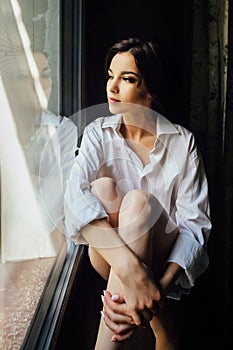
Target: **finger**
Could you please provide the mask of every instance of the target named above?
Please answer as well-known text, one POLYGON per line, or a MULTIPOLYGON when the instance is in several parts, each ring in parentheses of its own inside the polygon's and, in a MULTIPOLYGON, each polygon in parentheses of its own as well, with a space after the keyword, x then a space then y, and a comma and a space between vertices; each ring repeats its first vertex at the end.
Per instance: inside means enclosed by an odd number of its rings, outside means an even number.
POLYGON ((141 321, 140 316, 137 312, 133 311, 131 311, 131 316, 136 326, 141 326, 141 321))
POLYGON ((136 325, 123 324, 125 323, 118 324, 112 321, 108 316, 105 311, 102 311, 101 314, 102 318, 103 318, 106 325, 115 335, 125 335, 131 332, 135 326, 136 325))
POLYGON ((116 293, 118 294, 113 294, 111 298, 113 301, 120 303, 125 303, 125 301, 122 294, 120 293, 116 293))
MULTIPOLYGON (((141 312, 141 313, 145 311, 145 310, 149 311, 152 315, 157 316, 160 310, 160 306, 158 302, 154 301, 152 302, 151 302, 147 304, 145 302, 146 307, 147 308, 142 311, 141 312)), ((147 318, 146 315, 145 317, 147 318)))
POLYGON ((103 299, 104 310, 108 317, 114 322, 119 323, 134 324, 132 317, 126 312, 126 304, 119 304, 114 302, 110 299, 106 299, 108 298, 106 297, 101 298, 103 299))
POLYGON ((111 298, 111 300, 116 302, 119 303, 124 303, 125 301, 123 297, 122 293, 111 294, 109 291, 103 291, 104 295, 105 296, 111 298))
POLYGON ((126 316, 128 316, 128 321, 132 320, 131 315, 126 303, 125 302, 123 303, 116 302, 112 300, 112 297, 110 293, 105 293, 105 295, 102 299, 103 301, 104 307, 107 307, 112 310, 112 312, 126 316))

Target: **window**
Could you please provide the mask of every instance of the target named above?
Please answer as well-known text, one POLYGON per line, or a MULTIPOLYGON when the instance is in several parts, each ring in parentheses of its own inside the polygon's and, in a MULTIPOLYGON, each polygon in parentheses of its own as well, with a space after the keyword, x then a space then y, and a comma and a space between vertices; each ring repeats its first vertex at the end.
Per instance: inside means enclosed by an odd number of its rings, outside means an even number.
MULTIPOLYGON (((59 283, 65 280, 70 264, 69 255, 71 257, 76 248, 65 239, 63 223, 63 195, 67 178, 75 155, 78 133, 76 125, 68 118, 60 115, 61 106, 65 106, 61 85, 61 40, 60 36, 61 20, 61 6, 58 0, 0 0, 0 116, 1 120, 0 137, 1 214, 0 253, 0 348, 13 350, 20 349, 33 322, 37 322, 37 334, 45 319, 45 306, 49 305, 59 283), (37 319, 42 298, 44 296, 43 315, 37 319)), ((35 348, 30 344, 30 349, 35 348)))

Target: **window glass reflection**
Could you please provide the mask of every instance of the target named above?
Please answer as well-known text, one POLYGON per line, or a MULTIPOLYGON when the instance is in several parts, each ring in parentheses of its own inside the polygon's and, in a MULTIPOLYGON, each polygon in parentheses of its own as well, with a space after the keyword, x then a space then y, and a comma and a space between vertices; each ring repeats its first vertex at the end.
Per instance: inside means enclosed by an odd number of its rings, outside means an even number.
POLYGON ((57 255, 66 243, 63 224, 63 195, 70 169, 73 164, 77 142, 77 128, 68 118, 59 116, 59 49, 59 3, 55 0, 0 0, 0 116, 1 120, 0 137, 1 204, 0 279, 0 349, 19 349, 22 343, 57 255))

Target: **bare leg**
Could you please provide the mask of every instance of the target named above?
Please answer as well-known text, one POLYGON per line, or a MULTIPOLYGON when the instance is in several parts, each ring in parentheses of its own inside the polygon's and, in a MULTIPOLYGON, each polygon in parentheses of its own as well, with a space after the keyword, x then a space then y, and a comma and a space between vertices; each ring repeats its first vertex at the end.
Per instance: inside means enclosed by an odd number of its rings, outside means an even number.
MULTIPOLYGON (((116 185, 114 181, 110 178, 101 178, 91 183, 91 190, 94 195, 100 199, 103 205, 109 216, 109 221, 113 227, 118 227, 118 220, 119 210, 121 203, 121 199, 120 195, 116 192, 116 185)), ((122 349, 122 344, 118 344, 110 341, 114 333, 107 327, 102 318, 100 321, 99 330, 96 344, 95 349, 104 350, 102 349, 111 350, 122 349)), ((110 267, 102 257, 98 253, 94 248, 89 248, 90 262, 91 260, 92 265, 101 276, 108 280, 108 279, 112 280, 110 271, 110 267)), ((116 289, 114 290, 119 292, 119 286, 120 282, 117 276, 115 274, 112 284, 112 288, 116 283, 116 289)))
MULTIPOLYGON (((127 340, 123 342, 117 343, 111 343, 111 339, 114 334, 105 324, 102 319, 100 325, 95 350, 100 350, 104 349, 111 350, 122 350, 126 349, 128 350, 132 349, 136 350, 143 349, 153 349, 153 340, 148 339, 148 329, 144 330, 140 329, 136 330, 133 336, 127 340), (145 348, 145 343, 148 345, 145 348), (141 333, 143 330, 143 334, 141 333)), ((135 236, 129 234, 127 238, 132 244, 128 244, 135 249, 138 248, 136 252, 143 251, 143 255, 146 255, 147 251, 151 249, 151 246, 148 234, 142 235, 139 239, 135 241, 135 236)), ((118 277, 111 268, 108 282, 107 289, 113 294, 121 291, 121 283, 118 277)), ((132 209, 133 213, 129 213, 127 209, 123 215, 123 209, 119 216, 119 234, 123 233, 120 226, 126 224, 124 228, 126 230, 128 223, 128 218, 134 216, 136 212, 132 209), (130 214, 130 216, 127 215, 130 214)), ((124 200, 122 204, 122 209, 126 204, 128 200, 124 200)), ((134 230, 134 226, 130 223, 130 227, 134 230)), ((139 202, 137 206, 140 206, 139 202)))
POLYGON ((180 348, 179 342, 180 338, 180 335, 176 326, 174 316, 171 311, 169 307, 170 306, 168 301, 167 301, 164 307, 160 312, 158 317, 153 317, 152 321, 150 322, 151 326, 156 338, 156 350, 179 350, 180 348))
MULTIPOLYGON (((178 230, 174 223, 171 222, 167 214, 155 197, 144 192, 135 190, 124 197, 119 216, 119 233, 124 240, 137 255, 145 263, 153 269, 156 279, 159 279, 165 266, 166 259, 173 244, 177 236, 178 230), (129 217, 132 220, 129 222, 129 217)), ((169 310, 166 306, 161 311, 158 317, 154 317, 150 323, 154 334, 156 338, 156 350, 175 350, 176 348, 173 342, 171 324, 170 320, 172 315, 169 314, 169 310)), ((109 281, 109 288, 111 288, 111 281, 109 281)), ((128 349, 135 349, 134 346, 128 349)))
MULTIPOLYGON (((118 227, 118 220, 119 210, 121 203, 121 198, 119 194, 116 190, 116 184, 113 179, 105 177, 99 179, 92 182, 91 185, 91 190, 93 194, 101 200, 101 202, 109 216, 109 221, 113 227, 118 227)), ((110 270, 110 266, 106 262, 94 248, 89 248, 89 254, 92 265, 96 270, 103 278, 107 280, 109 275, 110 270)))
MULTIPOLYGON (((149 266, 155 268, 157 278, 160 276, 167 256, 176 237, 177 233, 177 227, 169 228, 170 233, 166 233, 168 220, 168 216, 154 196, 148 195, 146 192, 135 190, 126 195, 122 202, 119 217, 119 233, 132 250, 149 266)), ((107 179, 102 179, 102 183, 104 191, 103 193, 100 186, 97 191, 93 187, 93 193, 100 198, 107 211, 110 212, 109 218, 113 223, 113 227, 116 227, 118 216, 117 210, 119 210, 120 198, 114 188, 114 181, 107 178, 108 191, 104 182, 107 179)), ((151 326, 156 337, 157 350, 174 350, 175 348, 171 343, 168 336, 162 310, 160 317, 154 317, 151 322, 151 326)), ((102 319, 101 321, 95 349, 101 350, 107 346, 108 350, 123 349, 126 343, 111 343, 110 341, 113 334, 106 326, 102 319)), ((109 267, 99 254, 94 249, 90 249, 90 255, 91 261, 94 267, 100 274, 106 278, 108 277, 109 267)), ((113 293, 121 291, 121 283, 115 273, 111 270, 108 282, 108 289, 113 293)), ((127 349, 140 349, 136 348, 132 336, 127 343, 127 349)))

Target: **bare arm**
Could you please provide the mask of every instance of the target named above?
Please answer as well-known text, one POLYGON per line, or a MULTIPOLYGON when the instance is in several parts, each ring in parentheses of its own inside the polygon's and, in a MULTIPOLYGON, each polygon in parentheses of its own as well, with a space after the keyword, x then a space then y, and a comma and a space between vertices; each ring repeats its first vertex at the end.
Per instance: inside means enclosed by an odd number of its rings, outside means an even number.
POLYGON ((112 268, 121 281, 122 285, 122 292, 125 300, 131 313, 131 315, 136 325, 141 325, 141 320, 139 314, 143 310, 148 309, 154 312, 154 304, 158 302, 161 298, 160 292, 155 283, 152 272, 147 267, 132 251, 124 242, 111 226, 106 219, 94 220, 91 224, 90 224, 83 227, 81 233, 90 245, 97 250, 97 251, 112 268))
POLYGON ((166 296, 169 292, 172 286, 176 280, 183 270, 177 263, 169 262, 171 263, 168 263, 164 273, 159 282, 160 288, 161 291, 163 296, 166 296))

